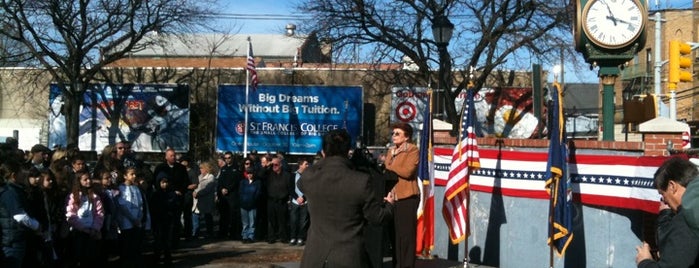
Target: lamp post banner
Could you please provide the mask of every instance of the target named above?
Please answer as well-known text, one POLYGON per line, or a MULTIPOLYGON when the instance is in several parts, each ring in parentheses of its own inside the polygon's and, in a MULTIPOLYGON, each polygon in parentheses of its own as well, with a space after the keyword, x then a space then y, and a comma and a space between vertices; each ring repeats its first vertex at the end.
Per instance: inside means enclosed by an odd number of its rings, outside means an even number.
POLYGON ((246 98, 245 94, 245 85, 220 85, 218 91, 216 145, 216 150, 243 153, 245 130, 248 130, 247 147, 249 151, 266 152, 280 152, 311 155, 318 153, 321 149, 322 135, 334 129, 346 129, 354 141, 361 133, 363 102, 363 89, 358 86, 311 86, 261 85, 246 98), (246 107, 248 112, 248 125, 244 126, 246 107), (246 105, 246 99, 250 102, 246 105))

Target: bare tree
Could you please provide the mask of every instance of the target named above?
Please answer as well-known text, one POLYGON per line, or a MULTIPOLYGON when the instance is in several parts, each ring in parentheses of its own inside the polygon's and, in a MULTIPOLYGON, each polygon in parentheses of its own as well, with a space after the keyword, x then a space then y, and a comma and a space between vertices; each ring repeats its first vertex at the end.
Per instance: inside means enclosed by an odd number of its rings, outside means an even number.
MULTIPOLYGON (((447 71, 442 80, 456 89, 446 91, 442 94, 448 121, 452 123, 458 123, 460 117, 453 102, 461 91, 472 81, 478 90, 485 84, 492 72, 498 69, 529 69, 532 63, 551 63, 559 59, 562 50, 568 55, 576 55, 572 47, 570 5, 567 1, 507 0, 397 0, 393 1, 373 0, 305 0, 297 8, 310 16, 304 29, 317 33, 322 39, 332 43, 335 57, 351 55, 355 59, 360 58, 373 62, 400 62, 405 55, 414 61, 425 84, 429 83, 435 66, 440 66, 447 71), (431 27, 441 16, 446 16, 455 24, 454 33, 449 50, 440 52, 433 38, 431 27), (478 68, 471 79, 468 72, 470 66, 478 68), (454 69, 460 70, 460 79, 456 79, 454 69), (371 50, 363 53, 357 47, 371 50)), ((453 124, 456 130, 458 124, 453 124)))
POLYGON ((85 91, 102 68, 126 56, 128 52, 138 51, 153 45, 158 39, 146 39, 149 33, 188 32, 205 27, 206 16, 214 13, 215 0, 75 0, 48 0, 38 1, 16 0, 1 0, 0 5, 0 36, 18 43, 24 47, 29 55, 51 74, 52 79, 58 84, 64 97, 64 107, 63 112, 66 118, 67 144, 77 143, 78 133, 79 108, 85 91))

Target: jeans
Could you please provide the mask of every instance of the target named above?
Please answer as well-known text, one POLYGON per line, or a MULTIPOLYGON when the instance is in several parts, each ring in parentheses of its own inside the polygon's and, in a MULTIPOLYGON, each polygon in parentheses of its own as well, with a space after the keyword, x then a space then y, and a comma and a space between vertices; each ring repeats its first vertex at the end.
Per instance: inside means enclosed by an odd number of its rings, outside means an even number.
POLYGON ((306 233, 306 228, 308 220, 308 212, 307 205, 297 205, 292 202, 290 205, 290 238, 293 239, 305 239, 306 233))
POLYGON ((18 268, 22 267, 22 261, 24 257, 25 253, 26 246, 24 242, 20 242, 14 243, 12 247, 1 247, 4 255, 4 261, 0 256, 0 263, 3 267, 14 268, 18 268))
POLYGON ((242 239, 247 239, 254 240, 255 236, 255 225, 257 210, 255 209, 251 209, 249 210, 241 208, 240 212, 242 224, 242 234, 241 232, 242 239))
POLYGON ((206 213, 200 214, 196 213, 192 213, 192 225, 193 229, 192 232, 192 236, 197 236, 199 233, 200 221, 200 217, 203 215, 206 226, 207 233, 209 237, 213 237, 214 236, 213 227, 214 226, 213 221, 213 215, 210 213, 206 213))

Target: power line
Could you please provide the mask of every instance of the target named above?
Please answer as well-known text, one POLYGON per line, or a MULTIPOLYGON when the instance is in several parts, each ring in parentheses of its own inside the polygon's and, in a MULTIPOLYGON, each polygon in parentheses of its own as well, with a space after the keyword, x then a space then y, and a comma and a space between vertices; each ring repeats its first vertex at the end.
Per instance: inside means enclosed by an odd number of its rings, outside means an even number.
POLYGON ((219 13, 206 16, 211 18, 220 19, 243 20, 293 20, 309 18, 306 16, 299 15, 279 14, 249 14, 227 13, 219 13))

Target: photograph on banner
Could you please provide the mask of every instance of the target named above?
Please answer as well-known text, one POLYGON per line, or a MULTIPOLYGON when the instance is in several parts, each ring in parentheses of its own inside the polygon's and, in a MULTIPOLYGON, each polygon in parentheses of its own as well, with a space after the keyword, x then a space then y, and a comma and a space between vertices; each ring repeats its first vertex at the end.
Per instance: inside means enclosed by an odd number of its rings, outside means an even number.
MULTIPOLYGON (((532 112, 532 89, 524 87, 505 87, 503 88, 483 88, 474 95, 474 103, 476 107, 476 126, 478 135, 508 138, 531 138, 538 137, 539 131, 543 126, 532 112)), ((392 90, 391 111, 391 122, 404 122, 409 124, 417 130, 423 121, 421 110, 429 108, 426 102, 427 87, 394 86, 392 90)), ((455 105, 457 112, 460 112, 467 93, 463 92, 455 98, 455 105)))
POLYGON ((261 153, 270 152, 282 152, 292 154, 314 155, 321 150, 322 135, 334 129, 346 129, 354 140, 361 134, 363 103, 363 89, 358 86, 312 86, 260 85, 255 91, 247 90, 247 98, 245 85, 220 85, 218 93, 217 115, 216 150, 242 153, 244 149, 261 153), (247 125, 245 125, 246 99, 248 104, 247 125), (245 135, 247 128, 247 147, 245 135))
MULTIPOLYGON (((132 143, 132 150, 138 152, 163 152, 168 148, 172 148, 179 152, 189 151, 189 87, 185 85, 161 84, 91 84, 84 94, 79 115, 78 148, 83 151, 101 151, 106 145, 113 144, 119 141, 127 141, 132 143)), ((62 112, 63 106, 63 98, 59 85, 53 83, 50 87, 49 106, 49 146, 67 146, 66 127, 65 117, 62 112)))

